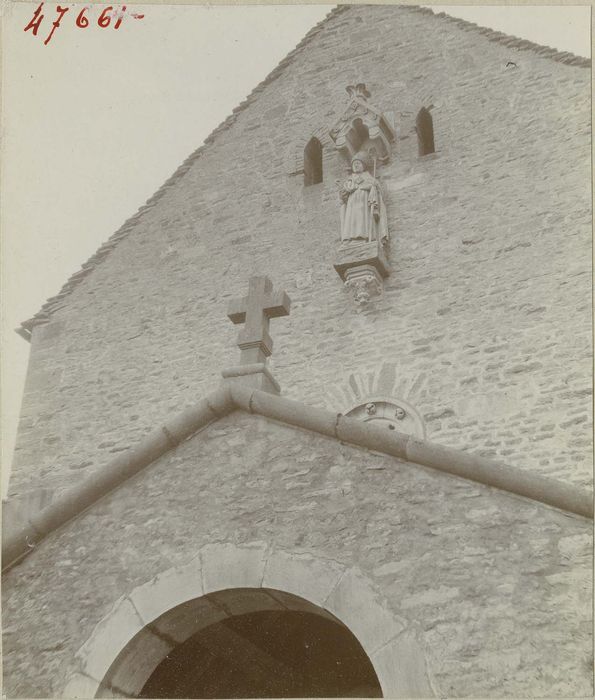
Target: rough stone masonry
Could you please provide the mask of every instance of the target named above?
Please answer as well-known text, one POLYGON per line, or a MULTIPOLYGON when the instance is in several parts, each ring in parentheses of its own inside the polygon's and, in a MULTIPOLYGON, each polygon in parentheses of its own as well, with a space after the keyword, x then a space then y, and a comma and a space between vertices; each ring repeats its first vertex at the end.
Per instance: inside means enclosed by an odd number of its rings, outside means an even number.
POLYGON ((233 333, 223 313, 229 300, 242 294, 249 274, 272 273, 273 284, 284 287, 294 303, 294 314, 278 328, 275 375, 290 398, 339 410, 332 389, 374 375, 387 395, 405 378, 411 386, 409 400, 425 418, 428 437, 451 446, 469 449, 582 485, 591 482, 590 147, 590 71, 582 65, 567 64, 469 25, 406 7, 351 7, 338 12, 311 33, 288 61, 256 91, 135 217, 126 223, 107 248, 34 331, 10 494, 22 494, 41 486, 57 490, 99 466, 149 431, 155 422, 217 386, 221 368, 233 364, 233 333), (332 249, 339 235, 335 182, 348 171, 328 139, 323 144, 324 182, 303 187, 303 146, 343 111, 346 85, 363 75, 378 107, 394 112, 398 137, 393 160, 377 172, 386 189, 392 241, 391 273, 380 301, 358 314, 332 269, 332 249), (419 108, 432 106, 437 153, 419 159, 414 121, 419 108))
MULTIPOLYGON (((320 24, 87 264, 23 331, 31 339, 31 354, 10 493, 15 498, 42 491, 55 499, 70 485, 99 472, 110 460, 219 385, 221 370, 236 363, 235 331, 225 314, 229 301, 244 294, 248 277, 266 274, 292 298, 292 315, 275 323, 274 375, 288 398, 344 413, 374 397, 398 397, 416 410, 429 440, 482 455, 571 484, 589 486, 592 481, 590 75, 587 62, 410 6, 343 6, 320 24), (339 231, 336 183, 348 170, 326 131, 345 107, 345 86, 364 80, 380 110, 393 115, 397 138, 390 160, 376 171, 383 184, 391 234, 390 266, 381 297, 359 310, 331 265, 339 231), (323 182, 305 187, 302 154, 312 135, 323 144, 323 182), (436 152, 420 158, 414 119, 423 106, 432 112, 436 152)), ((208 542, 244 544, 258 540, 285 552, 319 556, 358 568, 376 587, 388 608, 408 622, 423 641, 436 695, 588 695, 592 694, 591 528, 587 520, 450 477, 238 412, 220 420, 167 455, 47 540, 3 579, 5 692, 10 697, 60 696, 69 673, 80 671, 74 656, 118 599, 169 567, 184 564, 208 542)))

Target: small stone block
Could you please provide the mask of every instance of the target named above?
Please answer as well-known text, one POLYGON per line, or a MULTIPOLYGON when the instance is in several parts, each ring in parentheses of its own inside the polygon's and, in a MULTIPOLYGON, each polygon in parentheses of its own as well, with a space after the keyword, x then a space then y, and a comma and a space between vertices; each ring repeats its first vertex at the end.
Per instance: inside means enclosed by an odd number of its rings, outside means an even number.
POLYGON ((130 600, 122 597, 116 604, 109 615, 97 625, 88 641, 80 648, 76 654, 82 661, 84 672, 93 678, 102 679, 116 657, 126 645, 142 628, 141 620, 130 600))
POLYGON ((435 697, 435 693, 432 688, 427 673, 425 654, 413 634, 407 631, 395 638, 371 656, 371 661, 378 676, 382 681, 382 689, 385 697, 423 698, 435 697))
POLYGON ((373 653, 402 631, 405 625, 395 618, 388 609, 384 607, 377 594, 362 575, 350 569, 345 575, 330 595, 326 602, 324 607, 338 617, 354 634, 369 655, 373 653))
POLYGON ((129 596, 145 623, 149 624, 165 612, 189 600, 203 596, 200 558, 198 557, 182 567, 169 569, 145 584, 133 590, 129 596))
POLYGON ((225 369, 222 373, 223 379, 223 385, 232 386, 237 385, 259 390, 278 395, 280 394, 280 386, 265 365, 261 363, 257 363, 249 365, 241 365, 225 369))
POLYGON ((238 547, 231 544, 207 545, 201 551, 204 590, 205 594, 229 588, 261 588, 267 549, 264 543, 238 547))
POLYGON ((201 630, 226 618, 228 614, 206 597, 193 600, 178 606, 154 622, 150 627, 157 633, 178 643, 183 643, 191 636, 201 630))
POLYGON ((219 605, 232 616, 264 611, 281 611, 286 608, 265 590, 261 589, 233 589, 209 594, 209 600, 219 605))
POLYGON ((99 682, 83 674, 75 673, 69 679, 60 697, 69 698, 95 698, 99 686, 99 682))
POLYGON ((279 551, 275 551, 270 554, 267 563, 263 583, 264 587, 287 592, 301 597, 317 605, 322 606, 342 575, 344 568, 338 563, 331 561, 321 561, 304 554, 295 554, 279 551))
POLYGON ((151 629, 144 629, 135 639, 134 643, 122 651, 113 667, 103 684, 113 689, 124 693, 130 697, 137 697, 152 673, 174 647, 175 642, 158 637, 151 629))
POLYGON ((336 251, 334 267, 341 279, 345 281, 347 272, 350 268, 368 265, 374 267, 378 274, 383 278, 387 277, 390 271, 390 268, 383 245, 377 241, 372 242, 352 243, 346 243, 339 246, 336 251))

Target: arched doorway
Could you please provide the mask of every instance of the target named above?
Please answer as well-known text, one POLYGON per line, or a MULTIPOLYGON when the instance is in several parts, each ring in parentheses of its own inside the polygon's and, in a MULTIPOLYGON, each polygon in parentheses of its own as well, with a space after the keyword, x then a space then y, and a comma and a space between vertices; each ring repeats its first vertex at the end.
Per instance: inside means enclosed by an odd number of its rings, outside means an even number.
MULTIPOLYGON (((277 622, 291 622, 287 612, 300 612, 330 620, 357 639, 361 654, 371 662, 379 688, 384 697, 431 697, 436 695, 429 677, 426 657, 419 633, 409 622, 393 613, 362 571, 331 559, 269 547, 264 541, 243 544, 217 543, 204 545, 185 565, 166 569, 122 595, 99 621, 75 655, 77 670, 70 674, 61 693, 61 697, 80 698, 105 697, 140 697, 154 672, 165 659, 197 633, 225 620, 243 615, 270 611, 277 614, 277 622)), ((310 633, 310 639, 320 635, 322 623, 311 618, 300 621, 292 617, 310 633)), ((362 687, 351 691, 359 696, 380 694, 367 677, 362 687)), ((340 658, 344 660, 351 656, 346 650, 340 658)), ((338 631, 327 626, 326 633, 338 631)))
POLYGON ((189 601, 166 612, 131 639, 110 667, 98 696, 126 694, 146 698, 353 697, 382 697, 381 687, 371 662, 357 639, 347 627, 328 611, 293 594, 267 588, 253 589, 244 588, 220 591, 189 601))

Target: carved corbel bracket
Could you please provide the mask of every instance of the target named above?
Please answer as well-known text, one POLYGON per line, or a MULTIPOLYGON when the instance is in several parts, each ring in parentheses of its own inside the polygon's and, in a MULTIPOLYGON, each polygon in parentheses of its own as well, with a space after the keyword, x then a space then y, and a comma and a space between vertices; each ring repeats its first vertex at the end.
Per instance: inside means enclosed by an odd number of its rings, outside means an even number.
POLYGON ((358 152, 365 151, 371 156, 373 151, 381 163, 387 162, 391 153, 391 145, 395 138, 395 132, 381 111, 367 101, 370 94, 363 83, 346 87, 350 97, 350 101, 342 116, 333 126, 330 130, 330 136, 337 149, 349 160, 358 152))
POLYGON ((346 287, 353 290, 356 303, 363 305, 367 304, 372 297, 381 295, 383 290, 383 279, 388 276, 390 269, 386 256, 385 246, 377 241, 368 242, 343 244, 337 248, 334 267, 346 287))
POLYGON ((354 298, 357 304, 362 305, 367 304, 372 296, 378 296, 382 290, 382 281, 376 269, 371 266, 360 266, 353 268, 346 273, 345 286, 354 290, 354 298))

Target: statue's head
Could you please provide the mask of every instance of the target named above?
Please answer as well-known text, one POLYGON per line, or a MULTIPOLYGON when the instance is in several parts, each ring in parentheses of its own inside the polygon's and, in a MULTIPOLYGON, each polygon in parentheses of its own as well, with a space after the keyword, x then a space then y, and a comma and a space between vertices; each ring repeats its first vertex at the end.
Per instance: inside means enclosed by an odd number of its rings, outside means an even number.
POLYGON ((355 173, 360 173, 364 171, 365 170, 365 166, 362 160, 358 159, 353 159, 352 162, 352 171, 355 173))

